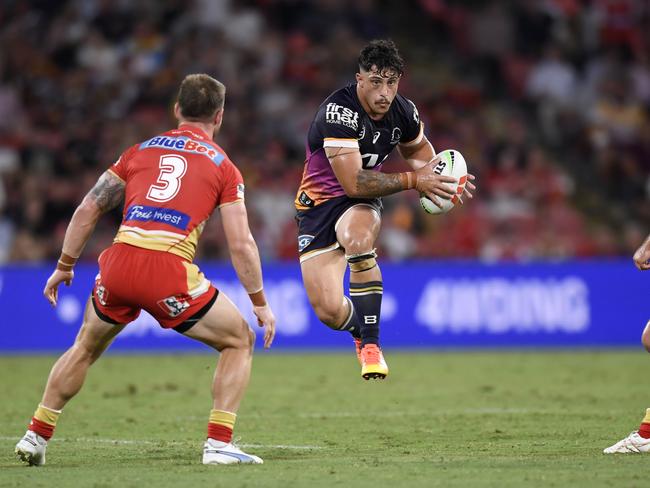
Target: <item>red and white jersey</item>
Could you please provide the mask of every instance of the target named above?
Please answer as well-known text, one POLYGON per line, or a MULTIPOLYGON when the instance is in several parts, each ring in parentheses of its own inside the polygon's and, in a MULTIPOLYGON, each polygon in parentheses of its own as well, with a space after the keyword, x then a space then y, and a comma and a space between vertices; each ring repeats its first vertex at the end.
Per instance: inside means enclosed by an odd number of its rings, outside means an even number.
POLYGON ((215 208, 234 203, 244 199, 244 186, 241 174, 223 150, 202 131, 195 127, 182 126, 131 147, 108 170, 125 182, 125 200, 122 223, 113 242, 120 242, 143 248, 168 252, 181 256, 191 262, 195 254, 198 240, 206 222, 215 208))

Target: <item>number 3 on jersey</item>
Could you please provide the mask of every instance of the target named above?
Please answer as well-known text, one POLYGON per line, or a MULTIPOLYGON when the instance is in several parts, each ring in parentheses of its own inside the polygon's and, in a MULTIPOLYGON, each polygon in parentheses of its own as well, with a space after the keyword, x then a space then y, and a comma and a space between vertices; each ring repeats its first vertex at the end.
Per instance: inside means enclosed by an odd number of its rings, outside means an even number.
POLYGON ((181 185, 181 180, 185 173, 187 168, 187 163, 186 159, 178 155, 162 155, 159 164, 160 171, 156 184, 151 185, 147 194, 147 199, 159 202, 165 202, 174 198, 179 192, 181 185))

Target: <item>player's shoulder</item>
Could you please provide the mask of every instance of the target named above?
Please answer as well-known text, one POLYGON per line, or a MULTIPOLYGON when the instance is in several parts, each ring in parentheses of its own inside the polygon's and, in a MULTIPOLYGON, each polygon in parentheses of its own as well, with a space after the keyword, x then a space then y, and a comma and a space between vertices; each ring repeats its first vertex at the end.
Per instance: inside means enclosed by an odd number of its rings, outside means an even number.
POLYGON ((128 147, 123 151, 118 160, 118 162, 122 161, 126 161, 132 157, 139 150, 140 144, 139 142, 128 147))
POLYGON ((418 110, 414 102, 402 95, 397 93, 391 108, 397 117, 408 123, 420 124, 420 118, 418 110))
POLYGON ((223 162, 227 164, 234 164, 233 162, 224 148, 213 140, 205 140, 204 142, 206 143, 213 148, 220 154, 223 156, 223 162))
POLYGON ((131 146, 126 149, 120 154, 118 158, 111 166, 108 170, 113 174, 119 177, 120 179, 125 180, 127 174, 129 163, 137 153, 139 149, 140 143, 131 146))
POLYGON ((224 157, 217 166, 216 164, 216 168, 221 171, 235 176, 242 175, 236 163, 231 159, 226 151, 217 143, 213 141, 210 141, 211 145, 224 157))
POLYGON ((356 94, 356 84, 349 84, 331 93, 324 101, 321 105, 321 107, 326 107, 330 103, 336 103, 352 109, 359 109, 359 103, 356 94))

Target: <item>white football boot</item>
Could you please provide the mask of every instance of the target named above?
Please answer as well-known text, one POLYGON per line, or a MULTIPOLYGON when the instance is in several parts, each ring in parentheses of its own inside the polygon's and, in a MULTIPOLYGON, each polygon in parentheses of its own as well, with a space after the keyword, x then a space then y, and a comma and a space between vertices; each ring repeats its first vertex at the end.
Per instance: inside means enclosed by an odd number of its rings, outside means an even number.
POLYGON ((42 437, 32 431, 28 430, 15 447, 15 452, 21 461, 25 462, 32 466, 41 466, 45 464, 45 454, 47 445, 47 441, 42 437))
POLYGON ((603 450, 603 453, 607 454, 624 453, 639 453, 650 452, 650 439, 647 439, 640 436, 636 430, 627 437, 613 445, 603 450))
POLYGON ((204 444, 203 457, 202 461, 204 465, 213 464, 263 464, 263 460, 257 456, 245 453, 233 443, 227 443, 208 438, 204 444))

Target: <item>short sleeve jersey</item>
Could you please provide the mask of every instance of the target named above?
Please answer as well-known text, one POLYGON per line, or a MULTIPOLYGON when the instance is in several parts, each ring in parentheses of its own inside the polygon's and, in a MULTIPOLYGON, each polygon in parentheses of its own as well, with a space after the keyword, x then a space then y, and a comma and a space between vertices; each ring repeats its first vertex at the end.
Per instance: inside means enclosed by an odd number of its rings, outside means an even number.
POLYGON ((125 182, 125 199, 122 223, 114 240, 143 248, 174 253, 192 262, 199 238, 205 224, 215 208, 237 202, 244 199, 244 187, 242 175, 223 150, 198 128, 182 126, 178 129, 169 131, 129 148, 108 170, 125 182))
POLYGON ((399 144, 406 145, 419 143, 423 136, 423 129, 416 106, 409 100, 398 93, 385 116, 380 121, 372 120, 364 110, 358 98, 355 83, 333 93, 322 103, 309 129, 306 147, 306 158, 302 181, 296 197, 295 203, 297 210, 305 210, 318 205, 329 199, 345 195, 345 191, 339 183, 325 153, 324 147, 340 147, 359 148, 364 170, 379 170, 391 151, 399 144))

